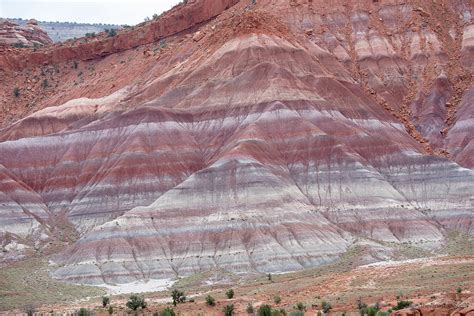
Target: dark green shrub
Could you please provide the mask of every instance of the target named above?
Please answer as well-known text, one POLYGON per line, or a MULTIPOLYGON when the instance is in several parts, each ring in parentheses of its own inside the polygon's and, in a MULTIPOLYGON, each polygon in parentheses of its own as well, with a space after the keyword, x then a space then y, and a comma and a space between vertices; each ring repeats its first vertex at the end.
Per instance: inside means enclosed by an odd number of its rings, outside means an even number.
POLYGON ((400 300, 397 302, 397 306, 393 307, 393 310, 400 310, 408 307, 414 302, 410 301, 400 300))
POLYGON ((42 82, 42 88, 45 89, 49 86, 48 80, 46 79, 45 78, 42 82))
POLYGON ((165 308, 162 312, 160 312, 159 316, 176 316, 176 315, 173 309, 169 307, 165 308))
POLYGON ((20 89, 17 87, 15 87, 13 91, 14 96, 18 98, 20 95, 20 89))
POLYGON ((118 34, 117 33, 116 29, 112 29, 114 28, 110 29, 105 29, 106 34, 107 32, 108 37, 114 37, 118 34))
POLYGON ((229 289, 226 293, 227 298, 232 299, 234 296, 234 291, 233 289, 229 289))
POLYGON ((328 313, 332 308, 331 304, 323 300, 321 304, 321 307, 324 313, 328 313))
POLYGON ((225 316, 233 316, 234 314, 234 305, 232 304, 228 305, 226 305, 223 310, 225 316))
POLYGON ((266 304, 264 304, 260 306, 257 312, 257 315, 260 316, 271 316, 272 309, 270 305, 266 304))
POLYGON ((254 312, 254 308, 252 303, 248 303, 246 310, 247 313, 249 314, 253 314, 254 312))
POLYGON ((376 315, 379 310, 380 309, 378 304, 370 306, 367 309, 367 315, 370 316, 376 316, 376 315))
POLYGON ((90 311, 88 309, 84 308, 80 308, 78 312, 77 311, 77 316, 90 316, 92 315, 90 311))
POLYGON ((281 302, 281 297, 277 295, 277 296, 274 297, 274 300, 275 304, 280 304, 281 302))
POLYGON ((285 310, 281 308, 282 309, 273 309, 271 315, 274 316, 286 316, 286 314, 287 314, 285 310))
POLYGON ((210 306, 215 306, 216 303, 214 298, 210 295, 207 295, 206 300, 206 304, 210 306))
POLYGON ((306 309, 306 307, 304 303, 300 302, 298 302, 295 306, 294 308, 300 311, 305 311, 306 309))
POLYGON ((171 294, 173 300, 173 304, 175 307, 178 303, 182 303, 185 302, 186 298, 183 291, 177 290, 178 289, 174 289, 171 294))
POLYGON ((290 316, 304 316, 304 312, 297 310, 293 310, 295 311, 291 311, 289 315, 290 316))
POLYGON ((110 298, 105 296, 103 297, 102 298, 102 304, 104 308, 108 305, 109 305, 110 301, 110 298))
POLYGON ((135 311, 140 307, 142 308, 146 308, 147 305, 143 296, 135 295, 131 295, 127 303, 126 304, 127 307, 135 311))
POLYGON ((110 304, 108 310, 109 315, 112 315, 114 310, 113 309, 113 308, 110 304))

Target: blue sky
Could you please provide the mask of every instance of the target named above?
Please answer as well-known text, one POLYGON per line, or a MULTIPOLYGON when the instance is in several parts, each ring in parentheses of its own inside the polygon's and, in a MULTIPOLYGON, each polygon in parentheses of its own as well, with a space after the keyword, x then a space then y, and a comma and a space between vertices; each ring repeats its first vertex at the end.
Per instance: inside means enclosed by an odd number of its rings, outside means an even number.
POLYGON ((40 21, 62 21, 92 23, 127 24, 132 25, 143 21, 146 16, 150 17, 155 13, 159 14, 169 9, 181 1, 179 0, 73 0, 0 0, 0 17, 17 18, 23 18, 25 19, 34 18, 40 21))

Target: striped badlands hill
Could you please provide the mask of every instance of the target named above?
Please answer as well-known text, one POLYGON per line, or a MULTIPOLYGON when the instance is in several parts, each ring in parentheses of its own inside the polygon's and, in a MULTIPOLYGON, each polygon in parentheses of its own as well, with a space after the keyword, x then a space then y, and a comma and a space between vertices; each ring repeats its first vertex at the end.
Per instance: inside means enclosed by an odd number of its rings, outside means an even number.
POLYGON ((292 271, 335 260, 357 241, 364 240, 374 245, 373 261, 391 257, 389 246, 408 242, 436 252, 450 231, 474 233, 474 188, 472 80, 473 33, 470 1, 440 1, 430 6, 418 1, 381 3, 363 0, 352 6, 337 0, 330 9, 321 1, 286 0, 266 1, 221 1, 217 11, 206 7, 206 1, 189 1, 166 14, 162 21, 125 31, 137 36, 177 18, 178 33, 152 36, 137 44, 124 43, 126 37, 95 39, 83 54, 59 54, 55 51, 79 52, 82 46, 45 48, 46 57, 3 56, 6 90, 43 73, 55 85, 33 95, 5 96, 6 105, 16 105, 6 117, 0 136, 0 224, 4 260, 36 252, 59 252, 54 255, 54 277, 72 282, 96 284, 179 277, 216 268, 238 273, 292 271), (180 15, 196 15, 196 24, 184 25, 180 15), (113 51, 94 51, 104 46, 103 41, 112 41, 113 51))

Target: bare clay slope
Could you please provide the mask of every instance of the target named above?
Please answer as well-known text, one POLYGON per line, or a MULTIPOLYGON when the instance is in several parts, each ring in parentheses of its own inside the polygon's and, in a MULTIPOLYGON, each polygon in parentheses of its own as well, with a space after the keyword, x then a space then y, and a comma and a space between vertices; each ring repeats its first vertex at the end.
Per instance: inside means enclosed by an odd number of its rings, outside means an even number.
MULTIPOLYGON (((350 6, 337 3, 329 10, 319 2, 285 1, 260 2, 256 7, 243 0, 204 25, 167 39, 171 49, 153 50, 153 43, 84 63, 109 70, 102 76, 87 74, 73 89, 51 99, 56 101, 81 96, 99 97, 45 105, 42 109, 6 127, 0 137, 0 164, 4 166, 1 211, 0 223, 10 244, 18 246, 39 231, 47 241, 55 232, 47 223, 67 223, 61 231, 66 234, 73 228, 81 237, 55 257, 57 279, 96 284, 181 276, 219 267, 234 272, 271 272, 296 270, 334 260, 359 238, 377 242, 394 243, 412 242, 430 248, 440 246, 449 231, 457 230, 472 234, 474 216, 472 206, 474 174, 469 154, 472 138, 469 114, 471 69, 460 64, 449 64, 442 34, 430 33, 431 22, 418 22, 424 15, 435 16, 417 3, 381 5, 369 3, 350 6), (418 44, 420 34, 438 43, 437 50, 418 44), (110 90, 110 81, 124 69, 128 70, 110 90), (410 23, 427 27, 415 34, 410 23), (107 87, 106 93, 97 92, 97 87, 107 87), (116 60, 129 60, 131 67, 116 60), (23 191, 12 190, 13 186, 23 187, 23 191), (386 33, 398 26, 396 34, 386 33), (467 113, 461 118, 452 113, 467 113), (10 192, 22 192, 20 198, 10 192)), ((471 8, 460 0, 456 5, 443 7, 468 38, 471 8)), ((463 61, 471 59, 470 43, 452 47, 463 61)), ((380 260, 391 256, 387 249, 367 260, 380 260)), ((19 65, 12 56, 4 59, 12 65, 19 65)), ((64 81, 72 77, 65 69, 64 81)))

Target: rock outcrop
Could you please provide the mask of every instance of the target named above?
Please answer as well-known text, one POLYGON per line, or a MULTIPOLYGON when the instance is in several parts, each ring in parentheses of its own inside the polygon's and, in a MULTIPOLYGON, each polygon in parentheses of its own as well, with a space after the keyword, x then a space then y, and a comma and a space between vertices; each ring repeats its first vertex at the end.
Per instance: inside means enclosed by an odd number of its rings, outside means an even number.
POLYGON ((28 22, 25 26, 21 26, 5 19, 0 19, 0 46, 34 47, 39 47, 49 45, 53 43, 53 42, 46 32, 41 29, 38 25, 37 21, 33 19, 28 21, 28 22))
MULTIPOLYGON (((58 47, 19 58, 8 54, 2 58, 8 69, 28 74, 44 62, 57 67, 57 92, 52 92, 37 110, 9 124, 0 133, 1 192, 0 227, 18 240, 28 240, 31 234, 81 236, 53 258, 58 265, 54 277, 73 282, 97 284, 184 276, 218 267, 233 272, 278 272, 302 269, 338 259, 358 238, 392 244, 412 243, 431 250, 441 245, 451 230, 473 234, 474 177, 472 151, 472 76, 469 64, 472 52, 468 39, 471 7, 462 1, 443 4, 444 11, 421 7, 417 1, 385 5, 368 1, 352 6, 336 1, 330 10, 320 1, 259 1, 256 6, 247 1, 216 1, 214 6, 195 0, 173 10, 160 20, 129 31, 142 37, 131 37, 128 32, 71 47, 58 47), (452 42, 430 28, 446 13, 454 27, 452 42)), ((5 82, 11 86, 22 78, 12 75, 5 82)))

